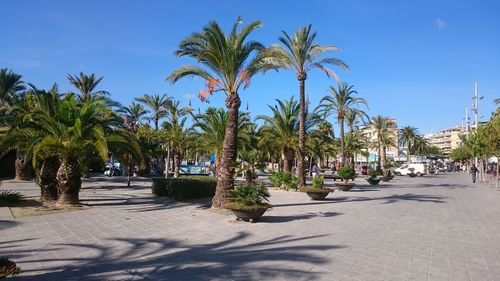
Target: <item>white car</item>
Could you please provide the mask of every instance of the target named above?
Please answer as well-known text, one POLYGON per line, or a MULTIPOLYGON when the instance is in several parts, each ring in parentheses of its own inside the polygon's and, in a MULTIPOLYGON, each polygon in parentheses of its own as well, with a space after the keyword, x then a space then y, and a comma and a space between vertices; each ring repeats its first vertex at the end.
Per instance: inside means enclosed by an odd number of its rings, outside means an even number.
POLYGON ((412 171, 418 176, 422 176, 426 174, 427 174, 427 168, 426 164, 422 163, 416 163, 412 164, 405 164, 398 168, 393 171, 397 175, 404 175, 402 176, 409 175, 412 171))

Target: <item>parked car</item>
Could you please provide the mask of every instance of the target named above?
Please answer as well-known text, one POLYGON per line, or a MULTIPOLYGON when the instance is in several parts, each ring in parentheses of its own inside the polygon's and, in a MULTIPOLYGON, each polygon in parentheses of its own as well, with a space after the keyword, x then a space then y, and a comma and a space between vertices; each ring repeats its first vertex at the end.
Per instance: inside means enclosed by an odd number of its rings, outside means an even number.
POLYGON ((405 164, 398 168, 394 170, 394 174, 399 175, 405 176, 411 174, 412 170, 417 176, 422 176, 427 174, 427 168, 426 164, 422 163, 414 163, 412 164, 405 164))

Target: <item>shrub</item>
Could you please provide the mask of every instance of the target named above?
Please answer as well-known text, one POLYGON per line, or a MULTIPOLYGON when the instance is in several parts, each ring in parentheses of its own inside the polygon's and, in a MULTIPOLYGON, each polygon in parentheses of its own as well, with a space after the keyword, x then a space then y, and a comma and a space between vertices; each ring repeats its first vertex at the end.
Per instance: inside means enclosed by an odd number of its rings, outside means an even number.
POLYGON ((355 173, 354 169, 350 166, 347 165, 342 167, 338 170, 338 174, 343 180, 347 181, 354 178, 355 173))
POLYGON ((23 198, 23 197, 19 192, 15 192, 10 190, 6 190, 4 191, 0 191, 0 204, 2 204, 2 203, 10 205, 11 204, 16 204, 20 202, 23 198))
POLYGON ((183 177, 166 179, 164 178, 153 178, 152 193, 158 196, 167 196, 176 200, 181 201, 189 199, 194 199, 198 198, 211 197, 215 195, 216 184, 216 178, 205 176, 187 176, 183 177))
POLYGON ((374 178, 377 176, 377 172, 373 169, 370 168, 368 171, 368 173, 369 177, 374 178))
POLYGON ((9 276, 13 276, 17 275, 21 272, 21 268, 16 265, 16 263, 8 259, 9 258, 0 257, 0 279, 2 279, 9 276))
POLYGON ((322 189, 324 185, 324 177, 322 176, 316 176, 312 178, 312 187, 315 189, 322 189))
POLYGON ((265 207, 269 207, 271 206, 263 201, 267 201, 270 196, 269 192, 265 186, 261 185, 250 184, 246 185, 239 186, 229 192, 229 203, 226 204, 226 208, 233 209, 247 209, 247 210, 265 207))
POLYGON ((269 178, 273 186, 288 190, 288 189, 293 188, 297 189, 298 180, 296 176, 289 172, 277 172, 272 174, 269 178))

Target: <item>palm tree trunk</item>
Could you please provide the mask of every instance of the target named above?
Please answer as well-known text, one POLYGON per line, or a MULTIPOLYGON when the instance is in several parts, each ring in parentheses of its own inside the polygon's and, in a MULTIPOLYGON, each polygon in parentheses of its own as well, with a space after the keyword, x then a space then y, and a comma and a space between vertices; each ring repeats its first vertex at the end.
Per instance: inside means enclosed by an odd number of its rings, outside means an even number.
POLYGON ((219 165, 217 179, 217 183, 215 195, 212 201, 212 208, 224 208, 228 200, 228 191, 234 188, 234 180, 235 164, 237 156, 237 145, 238 123, 239 108, 241 103, 240 99, 237 93, 228 93, 226 100, 226 106, 228 109, 228 113, 221 160, 219 165))
POLYGON ((157 118, 154 119, 155 125, 155 131, 158 131, 158 127, 159 119, 157 118))
POLYGON ((300 120, 299 129, 299 145, 298 149, 299 151, 299 155, 297 163, 298 183, 298 188, 306 186, 305 176, 304 172, 305 172, 304 166, 305 150, 305 123, 306 119, 305 110, 305 80, 307 76, 303 75, 299 77, 300 88, 299 107, 300 120))
POLYGON ((246 169, 244 170, 244 174, 245 184, 247 184, 248 185, 253 183, 253 174, 251 169, 249 168, 250 169, 246 169))
POLYGON ((31 161, 24 161, 24 154, 22 150, 18 149, 16 152, 15 169, 15 179, 18 180, 29 180, 32 178, 33 174, 33 170, 32 166, 31 161))
POLYGON ((382 158, 381 152, 381 148, 380 141, 378 141, 377 146, 378 146, 378 150, 377 165, 377 173, 380 173, 381 169, 381 156, 382 158))
POLYGON ((283 170, 286 172, 291 172, 293 164, 295 152, 292 148, 285 147, 283 150, 283 170))
POLYGON ((383 161, 381 166, 382 168, 384 167, 386 162, 387 162, 387 157, 386 153, 387 147, 385 146, 383 146, 382 154, 383 156, 383 161))
POLYGON ((145 158, 141 160, 138 166, 138 170, 137 172, 139 176, 144 177, 149 177, 150 175, 150 159, 145 158))
POLYGON ((342 116, 340 119, 339 117, 340 129, 340 134, 341 152, 341 161, 342 165, 345 165, 346 160, 345 153, 344 133, 344 119, 342 116))
POLYGON ((175 150, 173 151, 174 159, 174 178, 175 178, 179 177, 180 173, 180 165, 181 159, 180 161, 181 156, 179 151, 175 150))
POLYGON ((39 184, 41 189, 41 193, 40 200, 46 202, 50 202, 58 200, 57 175, 60 165, 58 157, 49 157, 42 162, 41 168, 39 174, 39 184))
POLYGON ((80 166, 78 160, 73 158, 68 159, 63 159, 57 173, 57 185, 59 196, 57 204, 61 206, 75 205, 79 204, 79 193, 81 186, 81 175, 80 166))

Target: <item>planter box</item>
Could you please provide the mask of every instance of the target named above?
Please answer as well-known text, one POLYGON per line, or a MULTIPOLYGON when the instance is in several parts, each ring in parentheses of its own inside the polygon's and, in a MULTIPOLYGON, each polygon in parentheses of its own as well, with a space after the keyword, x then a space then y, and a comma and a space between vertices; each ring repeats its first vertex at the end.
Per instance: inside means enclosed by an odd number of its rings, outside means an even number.
POLYGON ((336 186, 340 189, 338 190, 344 191, 348 191, 352 189, 355 184, 353 183, 348 183, 350 182, 346 183, 342 182, 343 183, 336 183, 336 186))
POLYGON ((307 195, 313 200, 321 200, 327 197, 329 193, 330 192, 319 191, 317 192, 306 192, 307 195))
POLYGON ((381 179, 379 178, 374 178, 372 179, 367 179, 368 183, 371 185, 378 185, 381 179))
POLYGON ((257 208, 259 209, 249 210, 245 210, 231 209, 231 210, 235 215, 238 221, 239 220, 247 221, 251 223, 252 223, 259 219, 266 211, 268 207, 257 208))

